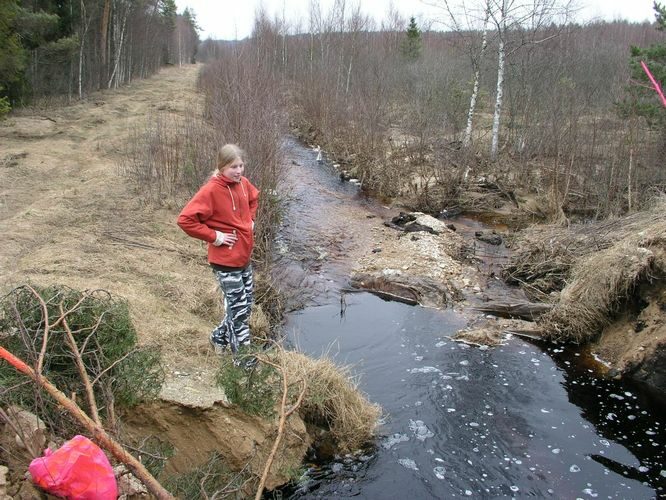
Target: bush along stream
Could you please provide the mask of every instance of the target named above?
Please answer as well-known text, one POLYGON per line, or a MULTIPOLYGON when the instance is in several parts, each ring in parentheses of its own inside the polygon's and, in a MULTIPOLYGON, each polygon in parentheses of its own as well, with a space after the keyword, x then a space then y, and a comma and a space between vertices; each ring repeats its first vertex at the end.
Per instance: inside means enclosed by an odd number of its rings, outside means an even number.
MULTIPOLYGON (((350 269, 363 254, 387 252, 374 238, 383 219, 397 213, 364 197, 353 183, 342 182, 334 166, 317 160, 317 152, 288 139, 285 146, 291 162, 290 183, 293 194, 280 235, 280 267, 285 288, 298 287, 308 293, 292 297, 292 310, 283 331, 293 346, 312 356, 328 355, 340 364, 351 365, 363 391, 384 409, 375 446, 350 456, 330 456, 322 449, 313 450, 305 475, 281 493, 293 498, 415 498, 551 496, 555 498, 652 498, 666 495, 665 422, 663 410, 643 388, 628 382, 599 378, 596 363, 581 351, 553 343, 533 342, 510 334, 494 347, 469 345, 450 338, 458 331, 487 318, 471 310, 472 302, 448 300, 443 309, 415 306, 348 289, 350 269)), ((493 278, 492 293, 511 297, 513 292, 493 278)), ((404 272, 410 272, 409 255, 404 255, 404 272)), ((476 221, 473 231, 492 229, 476 221)))

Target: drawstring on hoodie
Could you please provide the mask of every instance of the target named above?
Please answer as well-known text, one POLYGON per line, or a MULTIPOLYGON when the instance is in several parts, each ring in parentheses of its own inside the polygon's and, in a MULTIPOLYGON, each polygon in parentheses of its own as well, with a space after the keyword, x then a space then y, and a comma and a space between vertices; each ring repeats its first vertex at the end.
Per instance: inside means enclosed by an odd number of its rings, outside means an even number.
MULTIPOLYGON (((232 191, 227 183, 226 186, 230 194, 230 195, 232 202, 232 207, 233 211, 236 211, 237 209, 233 195, 232 191)), ((245 197, 246 198, 248 197, 247 192, 242 182, 242 181, 238 183, 240 184, 245 197)))
POLYGON ((230 195, 232 202, 232 207, 233 211, 236 211, 236 207, 234 199, 233 194, 228 184, 226 186, 230 194, 230 195))

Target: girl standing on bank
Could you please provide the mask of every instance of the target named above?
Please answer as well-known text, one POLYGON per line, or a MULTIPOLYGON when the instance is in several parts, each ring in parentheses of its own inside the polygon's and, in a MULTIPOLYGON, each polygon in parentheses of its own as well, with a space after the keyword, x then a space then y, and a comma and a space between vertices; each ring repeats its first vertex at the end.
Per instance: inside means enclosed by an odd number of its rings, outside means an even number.
POLYGON ((250 344, 249 320, 253 298, 253 278, 250 258, 254 243, 253 232, 258 203, 259 190, 244 176, 244 153, 237 145, 227 144, 219 149, 217 159, 218 170, 184 207, 177 220, 178 225, 190 236, 208 242, 208 260, 224 296, 225 315, 221 322, 211 333, 210 341, 217 354, 221 354, 228 345, 235 354, 239 347, 250 344))

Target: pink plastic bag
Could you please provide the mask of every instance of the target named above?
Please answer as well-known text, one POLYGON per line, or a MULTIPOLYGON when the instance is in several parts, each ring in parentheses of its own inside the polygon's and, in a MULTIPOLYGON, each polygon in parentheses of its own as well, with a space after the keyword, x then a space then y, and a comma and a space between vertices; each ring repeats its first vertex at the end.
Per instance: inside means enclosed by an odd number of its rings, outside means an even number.
POLYGON ((33 478, 33 482, 48 493, 73 500, 114 500, 118 497, 117 486, 113 470, 106 456, 100 448, 86 437, 77 435, 54 452, 46 448, 43 457, 34 459, 29 466, 29 471, 33 478))

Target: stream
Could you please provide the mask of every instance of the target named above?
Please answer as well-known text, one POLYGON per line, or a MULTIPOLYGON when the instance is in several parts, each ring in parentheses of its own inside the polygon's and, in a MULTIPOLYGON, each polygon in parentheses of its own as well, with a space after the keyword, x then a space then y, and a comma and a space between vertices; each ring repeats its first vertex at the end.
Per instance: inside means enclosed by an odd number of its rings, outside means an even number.
MULTIPOLYGON (((533 344, 514 336, 497 348, 478 348, 452 341, 449 337, 468 324, 469 317, 456 308, 440 310, 385 301, 369 293, 346 293, 351 266, 357 257, 372 247, 372 228, 397 213, 362 195, 356 185, 341 181, 333 165, 316 161, 316 152, 289 138, 284 145, 291 167, 289 171, 290 200, 278 244, 283 288, 300 290, 290 298, 293 308, 283 329, 290 345, 313 356, 328 355, 339 364, 350 365, 359 378, 359 388, 384 409, 375 446, 362 454, 321 461, 314 460, 299 482, 281 494, 293 499, 356 497, 362 498, 537 497, 570 498, 657 498, 666 496, 665 413, 644 390, 623 381, 605 380, 597 377, 594 362, 585 353, 554 344, 533 344)), ((470 229, 488 228, 479 222, 462 219, 453 221, 470 229)), ((493 280, 495 293, 501 285, 493 280)))

